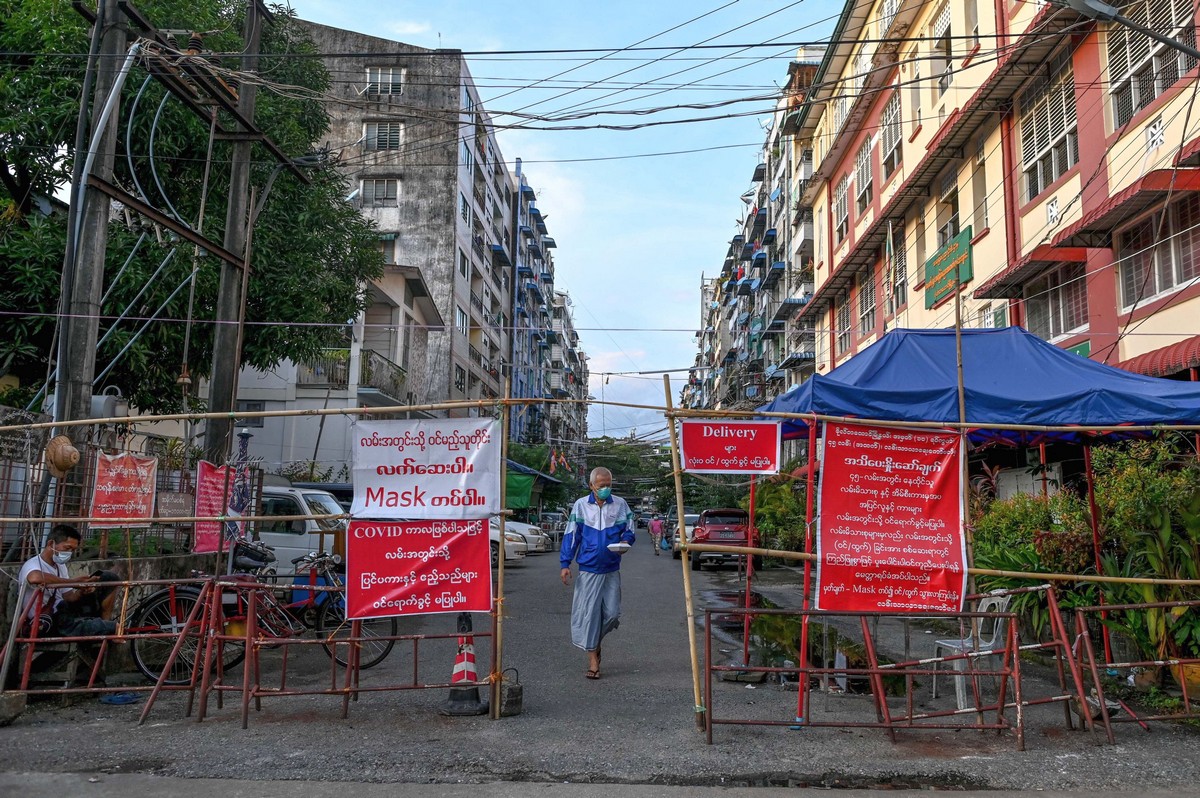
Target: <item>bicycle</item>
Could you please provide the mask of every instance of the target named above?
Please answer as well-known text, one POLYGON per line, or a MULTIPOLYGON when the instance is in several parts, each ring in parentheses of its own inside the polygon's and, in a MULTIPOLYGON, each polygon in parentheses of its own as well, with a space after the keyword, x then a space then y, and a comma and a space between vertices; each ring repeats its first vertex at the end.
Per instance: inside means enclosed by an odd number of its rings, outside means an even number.
MULTIPOLYGON (((245 583, 245 589, 225 588, 222 597, 222 624, 226 636, 244 636, 248 619, 249 591, 255 591, 255 619, 261 638, 282 640, 297 637, 311 630, 324 637, 322 647, 339 665, 348 665, 351 624, 346 618, 345 591, 314 590, 318 587, 344 587, 344 582, 335 570, 341 559, 335 555, 314 552, 291 560, 297 572, 290 588, 290 601, 282 601, 274 590, 253 574, 235 573, 221 579, 245 583)), ((199 585, 168 586, 152 593, 139 602, 130 615, 131 651, 136 668, 149 679, 157 682, 201 595, 199 585)), ((399 624, 394 617, 361 621, 359 668, 371 668, 383 661, 394 646, 399 624)), ((164 683, 175 685, 190 683, 197 657, 203 654, 198 637, 185 639, 164 683)), ((261 571, 274 559, 271 548, 253 541, 237 541, 232 562, 236 567, 261 571)), ((233 668, 245 658, 245 644, 235 639, 224 639, 219 646, 221 670, 233 668)), ((192 572, 197 578, 206 574, 192 572)))

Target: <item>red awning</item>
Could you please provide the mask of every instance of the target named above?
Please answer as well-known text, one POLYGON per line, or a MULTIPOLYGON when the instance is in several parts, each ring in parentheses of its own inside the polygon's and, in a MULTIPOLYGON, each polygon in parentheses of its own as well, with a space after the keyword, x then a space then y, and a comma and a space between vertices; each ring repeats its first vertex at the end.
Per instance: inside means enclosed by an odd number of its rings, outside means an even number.
POLYGON ((1134 183, 1101 203, 1053 238, 1052 246, 1074 246, 1104 248, 1111 247, 1113 229, 1166 197, 1169 192, 1200 191, 1200 169, 1164 169, 1150 172, 1134 183))
POLYGON ((1021 296, 1023 285, 1041 274, 1044 270, 1062 263, 1077 263, 1086 262, 1087 252, 1086 248, 1066 247, 1054 247, 1044 244, 1036 247, 1024 257, 995 275, 974 292, 975 298, 1017 298, 1021 296))
POLYGON ((1175 374, 1190 368, 1200 366, 1200 336, 1195 336, 1155 350, 1139 355, 1118 364, 1121 369, 1149 376, 1161 377, 1175 374))

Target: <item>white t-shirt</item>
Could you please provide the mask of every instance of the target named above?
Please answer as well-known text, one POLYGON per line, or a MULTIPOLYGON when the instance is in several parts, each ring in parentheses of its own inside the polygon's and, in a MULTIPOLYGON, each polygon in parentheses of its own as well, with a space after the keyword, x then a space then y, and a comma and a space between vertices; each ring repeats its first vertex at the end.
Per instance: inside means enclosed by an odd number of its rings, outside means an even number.
MULTIPOLYGON (((48 563, 38 554, 25 562, 19 573, 18 584, 27 585, 24 599, 23 610, 25 617, 32 618, 35 599, 37 595, 33 585, 28 585, 28 576, 35 571, 40 571, 45 574, 58 576, 63 579, 70 578, 66 566, 55 563, 48 563)), ((48 609, 51 613, 56 611, 63 600, 62 594, 72 588, 64 587, 44 591, 42 607, 44 612, 48 609)))

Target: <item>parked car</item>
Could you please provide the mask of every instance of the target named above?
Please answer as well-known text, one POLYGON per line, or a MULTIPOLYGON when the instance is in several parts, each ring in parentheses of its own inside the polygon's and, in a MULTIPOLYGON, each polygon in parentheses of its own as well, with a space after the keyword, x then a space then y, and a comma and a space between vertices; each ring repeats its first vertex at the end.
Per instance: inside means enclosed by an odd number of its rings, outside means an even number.
MULTIPOLYGON (((684 515, 683 539, 689 542, 692 540, 694 526, 700 518, 699 514, 690 513, 684 515)), ((676 559, 681 558, 681 545, 680 530, 677 523, 674 527, 669 527, 671 538, 672 556, 676 559)))
POLYGON ((551 540, 554 547, 559 545, 564 534, 568 519, 567 514, 563 512, 554 510, 556 511, 547 511, 540 514, 539 523, 541 529, 551 540))
MULTIPOLYGON (((310 519, 276 520, 265 519, 254 523, 253 536, 275 549, 276 562, 273 567, 278 575, 289 575, 295 572, 290 560, 314 552, 330 552, 345 557, 345 533, 348 522, 344 519, 310 519)), ((280 485, 263 485, 260 516, 295 516, 344 514, 344 510, 335 497, 328 491, 280 485)))
MULTIPOLYGON (((506 532, 509 531, 518 533, 525 539, 528 554, 536 554, 548 552, 554 548, 551 539, 539 526, 513 520, 506 520, 505 525, 506 532)), ((489 522, 498 525, 497 517, 492 517, 489 522)))
MULTIPOLYGON (((504 534, 504 547, 506 564, 513 564, 524 560, 528 551, 528 547, 525 537, 518 532, 506 528, 504 534)), ((491 564, 494 569, 499 565, 500 528, 498 522, 494 517, 488 520, 491 551, 491 564)))
MULTIPOLYGON (((745 547, 749 545, 749 516, 747 511, 736 508, 720 508, 701 511, 688 542, 703 543, 745 547)), ((722 552, 692 552, 689 557, 692 570, 700 570, 703 564, 717 565, 725 563, 735 563, 745 555, 722 552)), ((755 555, 753 561, 755 568, 762 568, 761 556, 755 555)))

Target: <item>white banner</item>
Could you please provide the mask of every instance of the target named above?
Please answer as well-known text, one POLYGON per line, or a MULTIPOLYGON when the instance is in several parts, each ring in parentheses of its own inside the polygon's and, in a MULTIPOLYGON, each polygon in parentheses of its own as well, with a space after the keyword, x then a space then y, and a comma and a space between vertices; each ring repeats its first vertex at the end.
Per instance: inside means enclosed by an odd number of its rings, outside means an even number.
POLYGON ((499 422, 493 419, 461 419, 360 421, 353 428, 353 473, 354 497, 350 515, 354 518, 423 520, 428 519, 478 519, 501 511, 501 439, 499 422))

